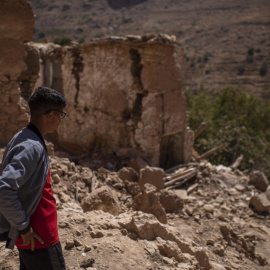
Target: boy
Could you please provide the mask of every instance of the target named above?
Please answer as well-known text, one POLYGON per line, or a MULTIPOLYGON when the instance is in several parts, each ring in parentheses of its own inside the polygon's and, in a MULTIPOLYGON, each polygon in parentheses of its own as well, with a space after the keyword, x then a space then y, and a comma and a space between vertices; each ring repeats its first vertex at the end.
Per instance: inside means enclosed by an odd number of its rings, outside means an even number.
POLYGON ((44 139, 46 134, 54 132, 66 114, 63 110, 66 105, 65 97, 55 90, 45 87, 40 87, 35 90, 28 103, 30 108, 31 120, 27 127, 23 129, 15 135, 7 145, 0 170, 0 240, 6 241, 6 247, 13 249, 15 244, 19 250, 20 266, 20 270, 59 270, 66 269, 58 234, 56 204, 55 200, 53 196, 50 181, 49 159, 44 139))

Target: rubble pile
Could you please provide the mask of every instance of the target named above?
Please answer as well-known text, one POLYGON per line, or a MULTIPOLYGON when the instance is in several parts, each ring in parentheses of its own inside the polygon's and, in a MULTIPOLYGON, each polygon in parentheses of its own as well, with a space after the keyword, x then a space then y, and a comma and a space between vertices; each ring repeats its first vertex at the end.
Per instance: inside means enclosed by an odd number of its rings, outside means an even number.
MULTIPOLYGON (((270 261, 270 219, 269 215, 270 207, 270 192, 268 180, 262 172, 256 171, 249 174, 220 165, 216 166, 204 161, 181 165, 167 171, 154 167, 146 167, 136 171, 130 167, 125 167, 114 173, 104 168, 94 171, 86 167, 77 165, 66 158, 50 156, 51 174, 53 191, 57 201, 59 230, 61 240, 68 269, 179 269, 183 270, 208 269, 226 270, 243 269, 269 269, 270 261)), ((17 251, 6 250, 1 243, 0 250, 1 254, 0 263, 2 269, 18 269, 17 251)))

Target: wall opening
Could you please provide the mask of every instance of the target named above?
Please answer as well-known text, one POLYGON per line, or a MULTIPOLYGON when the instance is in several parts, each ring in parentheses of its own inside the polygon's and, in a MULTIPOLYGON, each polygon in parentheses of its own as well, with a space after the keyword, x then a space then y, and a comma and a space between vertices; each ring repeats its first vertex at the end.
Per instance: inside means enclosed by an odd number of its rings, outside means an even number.
POLYGON ((42 67, 42 78, 43 78, 42 82, 44 86, 55 89, 56 90, 61 93, 63 93, 63 89, 62 70, 62 63, 60 62, 51 62, 51 61, 47 59, 43 62, 42 67))

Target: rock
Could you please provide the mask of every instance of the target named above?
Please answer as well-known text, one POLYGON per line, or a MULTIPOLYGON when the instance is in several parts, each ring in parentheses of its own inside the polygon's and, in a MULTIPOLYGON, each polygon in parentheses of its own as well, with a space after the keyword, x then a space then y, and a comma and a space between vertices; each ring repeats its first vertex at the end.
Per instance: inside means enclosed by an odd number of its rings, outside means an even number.
POLYGON ((57 184, 60 183, 60 178, 58 174, 56 174, 52 175, 52 177, 53 183, 57 184))
POLYGON ((254 171, 250 174, 250 178, 249 183, 250 185, 254 185, 257 189, 264 192, 267 188, 269 183, 264 173, 260 171, 254 171))
POLYGON ((223 183, 224 183, 228 186, 233 187, 237 184, 239 183, 238 177, 236 176, 232 173, 228 172, 223 172, 223 171, 219 173, 219 176, 223 183))
POLYGON ((98 173, 107 175, 111 172, 110 171, 102 167, 98 169, 98 173))
POLYGON ((146 213, 150 213, 157 217, 158 220, 163 223, 167 223, 167 219, 165 210, 161 204, 159 200, 159 195, 156 191, 156 187, 150 184, 145 184, 142 193, 141 193, 134 198, 134 204, 133 209, 136 211, 141 211, 146 213))
POLYGON ((215 262, 210 261, 212 262, 210 263, 212 267, 213 270, 226 270, 226 268, 219 264, 215 262))
POLYGON ((166 228, 164 224, 161 224, 153 214, 150 214, 139 212, 137 214, 133 214, 129 219, 119 221, 119 224, 125 228, 130 232, 136 233, 136 234, 139 238, 151 241, 155 240, 158 236, 165 240, 171 240, 166 237, 169 233, 166 228))
POLYGON ((100 238, 104 236, 103 232, 99 230, 97 231, 91 231, 90 234, 92 238, 100 238))
POLYGON ((176 189, 172 190, 179 198, 183 200, 184 203, 186 201, 188 197, 187 190, 181 189, 176 189))
POLYGON ((245 191, 246 189, 246 187, 245 186, 241 184, 237 184, 235 187, 235 189, 241 192, 245 191))
POLYGON ((59 199, 62 203, 65 203, 69 201, 70 199, 70 197, 66 194, 64 192, 60 192, 58 195, 59 199))
POLYGON ((157 246, 161 255, 165 256, 169 258, 175 258, 175 260, 181 263, 191 263, 192 261, 192 256, 191 256, 188 254, 184 254, 179 248, 176 242, 170 241, 166 241, 162 239, 159 237, 157 237, 157 246))
POLYGON ((104 186, 97 189, 92 193, 84 198, 81 203, 81 205, 84 211, 102 210, 102 211, 110 213, 114 215, 118 215, 121 211, 120 204, 116 195, 113 190, 106 186, 104 186))
POLYGON ((125 187, 125 185, 123 181, 118 175, 117 173, 113 172, 111 173, 109 173, 106 178, 105 181, 106 184, 113 187, 117 189, 121 189, 125 187))
POLYGON ((268 189, 265 193, 268 200, 270 201, 270 189, 268 189))
POLYGON ((76 247, 79 246, 83 246, 83 244, 80 240, 76 239, 74 239, 74 243, 76 247))
POLYGON ((163 169, 155 167, 148 167, 148 166, 145 168, 140 170, 139 186, 140 185, 142 189, 146 183, 147 183, 151 184, 157 188, 157 192, 158 191, 164 188, 164 181, 165 173, 163 169))
POLYGON ((70 249, 68 248, 72 248, 75 244, 74 245, 74 240, 72 239, 67 239, 66 241, 65 248, 70 249))
POLYGON ((92 267, 95 261, 93 258, 89 258, 91 259, 87 259, 80 264, 80 268, 81 266, 84 270, 85 269, 89 267, 92 267))
POLYGON ((223 246, 219 244, 218 244, 214 247, 213 251, 214 253, 222 257, 224 256, 225 250, 223 246))
POLYGON ((118 171, 118 174, 119 178, 123 180, 123 181, 134 182, 138 182, 138 174, 133 168, 127 167, 126 167, 122 168, 122 169, 118 171))
POLYGON ((141 188, 138 183, 134 182, 125 181, 126 188, 131 195, 136 196, 140 193, 141 193, 141 188))
POLYGON ((86 252, 91 251, 92 248, 90 247, 92 246, 86 245, 85 244, 84 251, 86 252))
POLYGON ((175 258, 175 260, 181 263, 189 263, 191 264, 193 257, 186 253, 182 253, 181 249, 178 246, 176 242, 170 241, 166 241, 162 239, 159 237, 157 237, 157 246, 161 255, 165 256, 169 258, 175 258))
POLYGON ((212 267, 209 261, 209 258, 206 253, 202 248, 200 248, 195 252, 195 256, 199 264, 203 269, 207 270, 212 268, 212 267))
POLYGON ((184 200, 180 197, 173 191, 169 190, 161 190, 160 195, 160 202, 161 204, 164 208, 167 213, 174 213, 180 212, 183 208, 184 204, 184 200))
POLYGON ((149 167, 149 164, 141 158, 139 157, 133 157, 135 158, 131 158, 128 163, 128 166, 133 169, 138 173, 140 173, 140 170, 147 167, 148 165, 149 167))
POLYGON ((256 212, 262 213, 266 213, 270 211, 270 202, 267 197, 267 194, 265 193, 260 193, 262 194, 255 195, 250 199, 249 204, 250 205, 253 207, 256 212))

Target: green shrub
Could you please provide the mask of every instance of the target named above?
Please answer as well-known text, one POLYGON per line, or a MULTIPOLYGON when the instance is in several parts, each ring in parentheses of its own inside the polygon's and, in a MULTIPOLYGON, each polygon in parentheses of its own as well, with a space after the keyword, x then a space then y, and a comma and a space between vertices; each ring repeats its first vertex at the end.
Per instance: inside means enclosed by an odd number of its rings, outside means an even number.
POLYGON ((236 74, 240 75, 243 75, 245 71, 245 66, 244 65, 240 65, 238 68, 238 73, 236 74))
POLYGON ((270 102, 262 100, 237 89, 227 88, 214 96, 209 95, 206 91, 202 90, 196 95, 192 94, 187 90, 186 94, 190 128, 194 130, 204 121, 207 125, 205 130, 196 140, 194 144, 195 150, 201 154, 222 143, 226 142, 229 146, 224 150, 219 152, 209 157, 209 161, 215 164, 221 164, 229 166, 235 161, 237 157, 243 154, 244 158, 239 168, 242 170, 249 170, 256 169, 264 171, 267 176, 270 177, 270 102))
POLYGON ((267 73, 267 64, 265 61, 261 66, 260 71, 260 75, 263 76, 267 73))
POLYGON ((254 48, 249 48, 248 50, 247 57, 246 58, 247 62, 253 62, 254 50, 254 48))
POLYGON ((72 40, 72 39, 68 37, 63 37, 61 38, 57 37, 59 38, 55 38, 53 42, 53 43, 58 44, 62 46, 70 45, 72 40))
POLYGON ((79 44, 81 44, 85 42, 85 38, 80 38, 78 41, 79 44))

